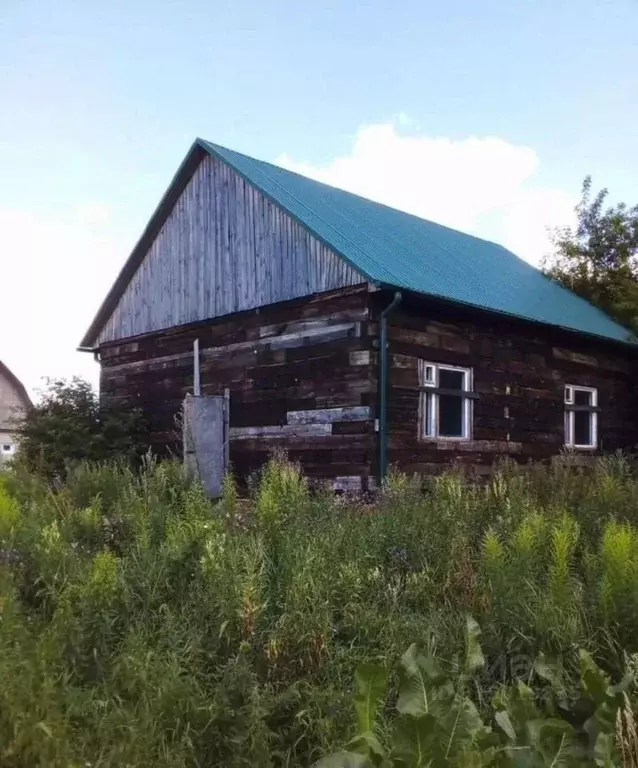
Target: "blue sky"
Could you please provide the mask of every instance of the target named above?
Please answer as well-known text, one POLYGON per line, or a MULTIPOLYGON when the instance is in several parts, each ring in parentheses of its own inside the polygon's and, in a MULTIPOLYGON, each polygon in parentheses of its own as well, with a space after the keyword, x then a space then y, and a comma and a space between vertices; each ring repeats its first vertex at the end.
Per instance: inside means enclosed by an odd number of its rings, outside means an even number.
POLYGON ((542 256, 545 225, 567 222, 584 174, 590 173, 617 198, 637 203, 635 170, 638 166, 638 4, 635 0, 483 1, 472 0, 345 3, 253 2, 114 0, 105 3, 29 0, 0 0, 0 272, 5 320, 0 337, 0 355, 32 389, 43 375, 97 374, 95 365, 73 349, 196 134, 420 214, 500 241, 535 262, 542 256))

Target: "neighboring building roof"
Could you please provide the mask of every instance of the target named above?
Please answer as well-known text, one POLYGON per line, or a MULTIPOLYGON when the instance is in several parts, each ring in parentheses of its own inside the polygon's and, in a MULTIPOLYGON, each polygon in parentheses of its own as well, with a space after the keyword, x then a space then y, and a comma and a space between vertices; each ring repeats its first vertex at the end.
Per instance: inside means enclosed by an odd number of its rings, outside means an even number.
POLYGON ((141 239, 97 315, 81 346, 90 347, 106 321, 162 224, 205 152, 221 159, 330 247, 370 281, 381 286, 402 289, 531 321, 559 327, 619 342, 633 342, 630 332, 588 302, 552 281, 532 266, 501 246, 394 209, 197 138, 141 239))
POLYGON ((8 381, 13 387, 18 396, 21 401, 24 408, 30 408, 32 405, 32 401, 28 394, 26 389, 22 383, 6 365, 0 361, 0 377, 8 381))

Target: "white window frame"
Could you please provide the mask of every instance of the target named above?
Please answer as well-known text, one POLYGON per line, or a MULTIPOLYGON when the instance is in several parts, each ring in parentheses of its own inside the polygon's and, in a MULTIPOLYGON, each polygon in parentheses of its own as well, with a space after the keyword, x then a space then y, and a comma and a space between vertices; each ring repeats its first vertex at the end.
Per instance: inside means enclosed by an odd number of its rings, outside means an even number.
POLYGON ((429 388, 435 390, 439 388, 439 374, 440 370, 459 372, 463 374, 463 385, 462 392, 473 393, 473 372, 471 368, 461 367, 419 360, 419 384, 421 391, 419 414, 419 435, 421 439, 430 440, 453 441, 469 441, 472 437, 473 406, 471 397, 462 397, 462 435, 456 436, 443 436, 438 434, 438 410, 439 396, 436 392, 428 393, 429 388), (431 428, 428 433, 428 424, 431 428))
POLYGON ((575 392, 578 391, 586 392, 591 394, 591 409, 598 408, 598 392, 597 388, 583 386, 579 385, 567 384, 564 389, 565 415, 565 446, 573 449, 592 450, 598 448, 598 412, 595 410, 588 411, 590 419, 590 432, 592 441, 590 444, 584 445, 574 443, 575 425, 575 411, 567 406, 574 405, 575 401, 575 392))

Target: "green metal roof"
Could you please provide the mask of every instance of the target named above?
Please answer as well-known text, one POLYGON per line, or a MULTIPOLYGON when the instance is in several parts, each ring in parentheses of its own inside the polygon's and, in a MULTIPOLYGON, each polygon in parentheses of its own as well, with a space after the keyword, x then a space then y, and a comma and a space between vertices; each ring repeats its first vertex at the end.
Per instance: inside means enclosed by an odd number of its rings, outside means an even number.
POLYGON ((542 273, 502 246, 396 210, 214 144, 198 139, 196 144, 223 160, 340 255, 369 280, 380 285, 395 287, 529 320, 618 341, 631 342, 630 332, 591 304, 545 277, 542 273))

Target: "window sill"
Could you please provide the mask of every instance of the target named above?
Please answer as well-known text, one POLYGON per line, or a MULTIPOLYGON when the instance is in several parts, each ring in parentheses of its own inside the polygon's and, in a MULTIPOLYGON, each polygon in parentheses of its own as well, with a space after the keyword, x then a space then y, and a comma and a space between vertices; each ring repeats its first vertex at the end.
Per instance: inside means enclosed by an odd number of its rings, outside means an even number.
POLYGON ((443 445, 465 443, 469 443, 473 442, 471 438, 463 437, 437 437, 421 436, 420 439, 422 442, 436 445, 440 444, 443 445))
POLYGON ((523 445, 521 442, 492 440, 476 440, 464 438, 433 438, 421 437, 419 443, 424 447, 428 447, 436 450, 445 451, 497 453, 517 453, 523 451, 523 445))

